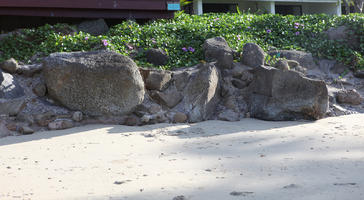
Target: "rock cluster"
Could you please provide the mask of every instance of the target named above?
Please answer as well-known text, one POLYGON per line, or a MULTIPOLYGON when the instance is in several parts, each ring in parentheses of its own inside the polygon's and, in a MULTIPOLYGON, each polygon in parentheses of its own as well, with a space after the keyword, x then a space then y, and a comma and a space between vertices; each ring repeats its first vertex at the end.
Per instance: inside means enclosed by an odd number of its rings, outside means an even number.
MULTIPOLYGON (((42 64, 25 65, 17 63, 13 58, 0 64, 0 137, 14 133, 27 134, 42 130, 59 130, 90 123, 113 123, 133 126, 138 125, 160 123, 192 123, 212 119, 231 121, 237 121, 243 118, 252 117, 267 120, 319 119, 323 117, 347 114, 349 108, 362 109, 364 85, 354 81, 361 80, 352 75, 350 79, 332 79, 339 77, 344 67, 338 63, 324 60, 315 60, 310 53, 297 51, 279 50, 266 52, 271 55, 279 55, 281 59, 272 66, 265 66, 265 53, 258 45, 251 43, 245 45, 239 62, 233 62, 237 55, 228 45, 224 38, 218 37, 206 40, 203 47, 206 62, 191 67, 181 68, 171 71, 146 68, 140 68, 129 58, 115 52, 105 51, 62 53, 55 53, 45 58, 42 64)), ((164 65, 169 59, 161 49, 148 50, 149 60, 158 65, 164 65)))

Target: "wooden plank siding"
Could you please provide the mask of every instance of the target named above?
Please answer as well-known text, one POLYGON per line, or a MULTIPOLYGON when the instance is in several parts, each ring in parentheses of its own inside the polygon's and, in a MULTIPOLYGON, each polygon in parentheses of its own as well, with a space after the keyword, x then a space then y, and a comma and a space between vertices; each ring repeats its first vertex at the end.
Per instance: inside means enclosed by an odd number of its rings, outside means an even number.
POLYGON ((179 2, 175 0, 0 0, 0 15, 23 16, 61 17, 90 18, 132 18, 139 19, 162 18, 168 18, 173 16, 173 11, 167 11, 167 2, 179 2))

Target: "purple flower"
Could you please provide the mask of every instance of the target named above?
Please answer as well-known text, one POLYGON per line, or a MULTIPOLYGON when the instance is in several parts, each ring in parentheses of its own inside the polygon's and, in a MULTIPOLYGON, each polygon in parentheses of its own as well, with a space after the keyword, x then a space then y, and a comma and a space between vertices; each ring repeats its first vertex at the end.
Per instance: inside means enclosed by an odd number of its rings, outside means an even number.
POLYGON ((251 29, 250 25, 249 27, 248 25, 247 29, 251 29))
POLYGON ((151 40, 154 45, 156 42, 156 41, 153 37, 151 40))
POLYGON ((215 18, 214 20, 215 22, 219 20, 219 18, 215 18))
POLYGON ((191 52, 195 52, 195 49, 192 47, 188 47, 188 50, 191 52))
POLYGON ((300 27, 298 26, 294 26, 295 29, 298 29, 300 27))
POLYGON ((104 46, 108 46, 109 44, 107 40, 105 39, 102 40, 104 46))
POLYGON ((86 35, 85 40, 88 40, 90 38, 87 36, 86 35))
POLYGON ((297 23, 294 23, 295 26, 299 26, 300 24, 296 22, 297 23))
POLYGON ((185 52, 187 52, 188 51, 186 47, 184 47, 181 49, 185 52))
POLYGON ((241 36, 239 35, 237 35, 237 40, 240 40, 241 38, 241 36))
POLYGON ((127 46, 129 50, 133 50, 133 46, 132 46, 128 44, 125 45, 127 46))
POLYGON ((273 32, 269 29, 265 32, 269 33, 273 32))
POLYGON ((300 32, 295 32, 295 34, 296 36, 300 34, 300 32))

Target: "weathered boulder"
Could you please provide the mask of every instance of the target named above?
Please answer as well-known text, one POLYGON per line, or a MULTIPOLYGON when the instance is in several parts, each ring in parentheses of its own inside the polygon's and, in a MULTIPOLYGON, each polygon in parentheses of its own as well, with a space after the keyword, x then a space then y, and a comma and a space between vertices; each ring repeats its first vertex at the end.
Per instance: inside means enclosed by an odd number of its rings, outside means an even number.
POLYGON ((358 49, 360 46, 360 41, 359 37, 353 34, 351 34, 352 30, 345 26, 341 26, 337 27, 332 27, 328 29, 325 33, 326 33, 329 40, 334 40, 345 43, 346 44, 355 49, 358 49))
POLYGON ((63 105, 72 110, 78 110, 84 113, 92 116, 109 115, 122 115, 132 112, 134 108, 142 102, 144 97, 144 84, 142 78, 136 65, 130 58, 114 52, 106 51, 97 51, 93 52, 54 53, 45 59, 43 73, 49 96, 63 105))
POLYGON ((161 92, 159 91, 152 91, 151 93, 151 97, 157 102, 162 105, 164 105, 170 108, 172 108, 178 104, 183 98, 183 96, 177 89, 174 85, 173 85, 166 89, 166 90, 161 92))
POLYGON ((264 50, 261 47, 254 43, 248 43, 244 45, 241 59, 241 63, 248 66, 253 67, 258 67, 264 64, 265 56, 264 50))
POLYGON ((2 74, 4 79, 1 84, 0 87, 0 98, 8 99, 12 99, 17 98, 24 96, 24 91, 22 87, 19 84, 17 80, 13 75, 6 73, 3 72, 2 74))
POLYGON ((362 103, 364 100, 364 99, 355 89, 352 89, 348 90, 341 90, 336 93, 336 99, 338 103, 342 103, 354 105, 358 105, 362 103))
POLYGON ((171 72, 165 70, 149 69, 145 69, 141 68, 140 70, 143 77, 145 83, 145 87, 149 90, 157 90, 161 91, 167 88, 172 77, 171 74, 171 72))
POLYGON ((13 74, 16 73, 19 67, 18 63, 14 58, 10 58, 12 59, 9 59, 5 61, 0 64, 0 68, 6 72, 13 74))
POLYGON ((167 53, 163 50, 161 49, 157 49, 154 48, 147 50, 145 54, 146 58, 148 62, 153 64, 157 66, 166 65, 168 61, 168 57, 167 53))
POLYGON ((323 72, 328 75, 332 73, 336 74, 340 74, 344 72, 344 71, 348 69, 348 67, 341 63, 336 62, 338 61, 325 59, 320 59, 319 62, 319 69, 323 72))
POLYGON ((203 121, 209 119, 214 112, 220 100, 220 73, 217 67, 210 63, 199 66, 191 75, 190 80, 186 86, 183 93, 184 97, 181 103, 182 108, 184 113, 188 114, 189 122, 196 122, 203 121))
POLYGON ((97 20, 93 20, 85 21, 83 22, 78 25, 78 30, 84 32, 88 33, 95 36, 100 35, 101 35, 108 32, 109 30, 109 28, 104 19, 99 19, 97 20))
POLYGON ((232 68, 233 62, 233 52, 226 41, 223 37, 215 37, 206 40, 203 45, 203 49, 205 57, 205 60, 209 62, 216 61, 217 61, 217 66, 222 69, 224 68, 228 68, 228 69, 232 68))
POLYGON ((40 73, 43 67, 43 65, 41 64, 33 64, 31 65, 19 65, 18 70, 17 68, 17 73, 22 75, 24 76, 31 77, 35 75, 33 74, 40 73))
POLYGON ((24 99, 20 98, 16 99, 0 99, 0 115, 2 114, 11 116, 15 116, 23 110, 21 109, 24 109, 26 105, 26 101, 24 99))
POLYGON ((307 69, 313 69, 317 67, 317 66, 311 53, 309 53, 301 51, 291 50, 274 50, 268 52, 270 56, 277 56, 281 58, 284 58, 288 60, 294 60, 298 62, 301 66, 307 69))
POLYGON ((254 78, 253 82, 249 86, 251 92, 249 104, 250 106, 250 113, 252 117, 267 120, 285 120, 308 119, 319 119, 323 117, 327 111, 329 102, 328 101, 328 91, 325 82, 323 81, 309 79, 294 71, 284 71, 269 67, 262 66, 255 69, 254 78))
POLYGON ((77 111, 72 114, 72 118, 75 122, 79 122, 83 120, 83 113, 79 111, 77 111))
POLYGON ((222 112, 218 115, 218 119, 220 120, 227 121, 239 121, 239 113, 232 111, 234 110, 227 109, 229 110, 226 110, 222 112))

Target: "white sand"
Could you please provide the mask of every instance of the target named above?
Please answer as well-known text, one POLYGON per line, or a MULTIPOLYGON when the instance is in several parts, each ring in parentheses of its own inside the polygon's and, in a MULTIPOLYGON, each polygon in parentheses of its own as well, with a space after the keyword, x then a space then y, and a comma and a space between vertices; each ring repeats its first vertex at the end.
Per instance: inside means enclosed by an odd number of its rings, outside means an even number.
POLYGON ((337 118, 330 118, 313 122, 270 122, 248 119, 238 122, 209 121, 197 124, 183 125, 162 124, 142 127, 132 127, 108 125, 95 125, 76 128, 62 131, 42 132, 26 136, 0 138, 0 199, 48 199, 92 199, 171 200, 178 195, 184 195, 185 199, 198 200, 260 199, 277 200, 364 200, 364 115, 352 115, 337 118))

